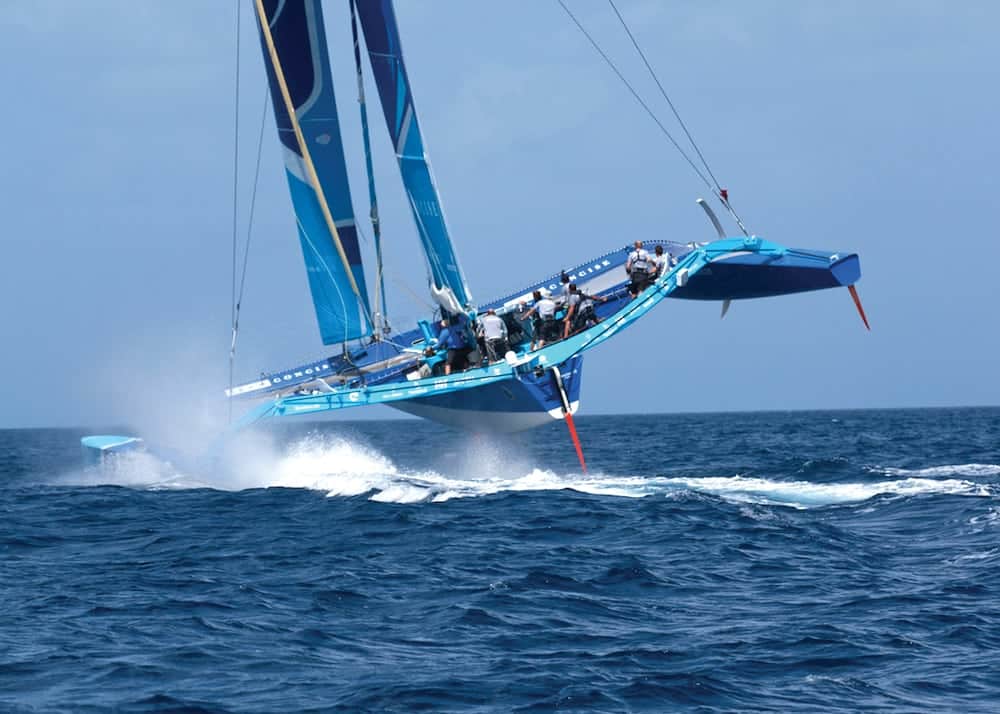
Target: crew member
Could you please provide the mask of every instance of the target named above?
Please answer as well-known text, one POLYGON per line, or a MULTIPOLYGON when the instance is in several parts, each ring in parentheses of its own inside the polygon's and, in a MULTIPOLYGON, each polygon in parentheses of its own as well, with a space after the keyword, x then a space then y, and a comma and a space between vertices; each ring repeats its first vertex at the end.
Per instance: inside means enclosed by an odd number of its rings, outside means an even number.
POLYGON ((606 302, 607 298, 588 294, 579 290, 576 284, 570 284, 567 301, 567 311, 564 320, 563 339, 585 327, 589 321, 595 324, 601 322, 594 311, 594 301, 606 302))
POLYGON ((450 323, 447 317, 440 322, 441 329, 438 335, 438 342, 439 346, 447 349, 447 354, 444 373, 449 376, 453 370, 462 371, 467 365, 467 356, 470 350, 467 343, 464 326, 457 323, 450 323))
POLYGON ((654 267, 654 276, 657 278, 669 271, 672 264, 672 257, 669 252, 665 252, 662 245, 657 244, 654 249, 654 255, 651 259, 654 267))
POLYGON ((634 249, 628 257, 625 268, 631 280, 629 291, 633 298, 643 291, 654 279, 652 262, 647 251, 643 247, 642 240, 636 240, 634 244, 634 249))
POLYGON ((507 327, 503 319, 497 316, 494 309, 489 309, 479 322, 479 331, 485 344, 487 358, 489 363, 501 360, 508 350, 507 327))
POLYGON ((554 301, 547 297, 543 297, 540 291, 536 290, 533 293, 534 305, 520 318, 522 321, 537 314, 538 320, 534 324, 535 329, 530 350, 543 347, 546 342, 558 339, 558 324, 555 319, 556 305, 554 301))
POLYGON ((561 286, 555 300, 557 307, 563 307, 566 305, 569 294, 569 290, 571 283, 569 275, 564 271, 563 271, 560 278, 561 286))

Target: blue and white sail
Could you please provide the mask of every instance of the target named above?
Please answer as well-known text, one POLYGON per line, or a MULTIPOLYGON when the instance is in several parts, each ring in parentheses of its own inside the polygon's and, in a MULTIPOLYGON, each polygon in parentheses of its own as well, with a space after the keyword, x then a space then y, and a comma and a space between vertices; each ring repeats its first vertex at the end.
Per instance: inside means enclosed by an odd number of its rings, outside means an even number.
POLYGON ((372 333, 369 305, 341 137, 320 1, 316 0, 254 0, 274 111, 311 291, 323 344, 337 344, 372 333))
POLYGON ((437 191, 426 155, 403 58, 397 24, 391 0, 359 0, 358 9, 367 48, 389 133, 393 142, 401 173, 430 270, 432 295, 443 308, 458 313, 472 304, 471 296, 448 231, 437 191))

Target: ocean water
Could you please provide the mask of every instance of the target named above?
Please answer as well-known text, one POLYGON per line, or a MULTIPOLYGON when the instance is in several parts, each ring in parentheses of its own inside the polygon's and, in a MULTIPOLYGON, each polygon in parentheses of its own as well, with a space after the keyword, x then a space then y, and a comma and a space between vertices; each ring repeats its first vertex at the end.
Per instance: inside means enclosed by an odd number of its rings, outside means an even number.
POLYGON ((208 467, 141 453, 101 471, 81 467, 77 430, 0 430, 0 712, 176 711, 213 712, 356 711, 596 712, 649 711, 999 711, 1000 699, 1000 409, 963 409, 580 417, 577 423, 590 469, 584 476, 562 423, 510 438, 471 437, 419 421, 300 424, 246 437, 208 467))

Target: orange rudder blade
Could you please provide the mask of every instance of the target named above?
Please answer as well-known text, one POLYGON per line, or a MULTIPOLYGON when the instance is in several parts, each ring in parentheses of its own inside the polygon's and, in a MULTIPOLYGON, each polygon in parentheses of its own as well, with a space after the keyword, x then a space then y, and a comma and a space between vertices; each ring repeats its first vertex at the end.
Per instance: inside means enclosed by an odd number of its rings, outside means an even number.
POLYGON ((869 332, 871 329, 856 289, 854 285, 849 285, 848 289, 853 299, 860 316, 869 332))
POLYGON ((579 460, 584 474, 588 473, 581 445, 575 426, 572 415, 569 411, 565 411, 565 419, 579 460))

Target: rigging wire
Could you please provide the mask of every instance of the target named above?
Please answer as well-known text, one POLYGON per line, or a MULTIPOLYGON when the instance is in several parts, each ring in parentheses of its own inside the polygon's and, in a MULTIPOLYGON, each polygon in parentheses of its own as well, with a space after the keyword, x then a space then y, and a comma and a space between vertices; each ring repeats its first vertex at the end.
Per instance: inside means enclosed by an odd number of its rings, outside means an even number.
MULTIPOLYGON (((424 298, 420 297, 407 283, 397 276, 396 272, 383 265, 383 273, 391 282, 407 291, 415 300, 432 311, 436 310, 437 306, 431 303, 424 298)), ((358 234, 366 244, 371 244, 362 226, 356 226, 358 234)))
POLYGON ((258 139, 255 176, 251 195, 245 245, 238 292, 236 296, 233 327, 233 339, 231 349, 233 356, 235 355, 236 339, 239 326, 239 316, 245 288, 248 261, 251 242, 256 199, 259 181, 263 141, 267 111, 267 104, 268 96, 266 90, 265 92, 258 139))
POLYGON ((389 334, 391 330, 388 320, 388 314, 383 275, 383 255, 381 247, 378 207, 372 161, 372 154, 368 123, 360 39, 357 24, 357 10, 355 0, 350 0, 352 37, 358 89, 358 96, 369 196, 370 210, 369 214, 373 231, 376 262, 375 307, 375 315, 379 316, 378 324, 374 324, 373 328, 377 334, 389 334))
MULTIPOLYGON (((229 356, 229 389, 231 394, 234 384, 235 359, 241 307, 245 289, 248 262, 252 236, 256 199, 259 182, 264 130, 266 118, 268 94, 265 89, 258 139, 256 162, 253 185, 250 202, 245 245, 239 283, 237 289, 238 238, 238 197, 239 163, 240 65, 241 3, 237 1, 235 56, 235 97, 234 130, 233 191, 233 217, 231 304, 231 342, 229 356)), ((228 420, 232 422, 232 399, 228 400, 228 420)))
POLYGON ((653 120, 664 135, 707 187, 712 194, 716 196, 746 236, 750 234, 728 201, 727 191, 720 186, 703 155, 679 115, 622 16, 613 2, 609 0, 611 5, 664 97, 667 101, 709 176, 711 181, 682 147, 651 108, 643 99, 607 54, 562 0, 556 0, 577 27, 629 91, 633 97, 653 120))
MULTIPOLYGON (((231 322, 232 336, 229 360, 229 389, 232 393, 234 379, 234 364, 237 322, 236 280, 237 262, 238 220, 239 130, 240 69, 241 2, 236 1, 235 46, 234 137, 233 166, 232 247, 231 305, 231 322)), ((228 421, 232 422, 232 400, 228 399, 228 421)))
POLYGON ((556 0, 570 18, 608 65, 623 83, 637 101, 649 115, 667 138, 711 191, 715 191, 713 185, 675 139, 649 106, 642 98, 614 63, 566 5, 563 0, 556 0))
POLYGON ((632 43, 673 114, 699 158, 718 191, 722 189, 711 168, 666 91, 619 10, 615 4, 614 0, 608 0, 622 26, 632 43))
POLYGON ((727 192, 720 184, 703 154, 659 79, 619 10, 615 4, 614 0, 608 0, 633 45, 671 110, 705 169, 715 185, 715 195, 731 215, 745 235, 749 234, 742 221, 730 204, 727 192))

